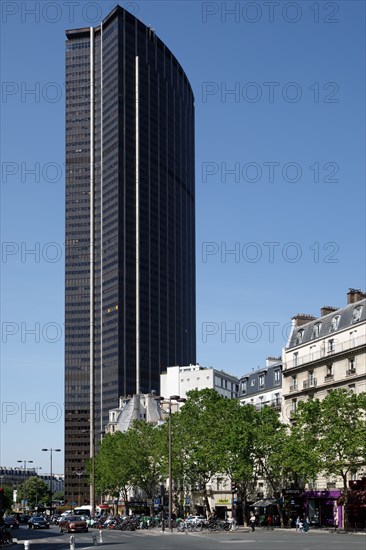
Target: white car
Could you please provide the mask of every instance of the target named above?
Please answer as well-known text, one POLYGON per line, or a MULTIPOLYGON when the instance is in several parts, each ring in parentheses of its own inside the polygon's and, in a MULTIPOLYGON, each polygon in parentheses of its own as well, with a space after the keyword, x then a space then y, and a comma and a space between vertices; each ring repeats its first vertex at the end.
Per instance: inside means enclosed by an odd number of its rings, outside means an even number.
POLYGON ((200 515, 191 515, 187 517, 185 521, 189 523, 198 523, 206 520, 206 518, 204 516, 200 515))

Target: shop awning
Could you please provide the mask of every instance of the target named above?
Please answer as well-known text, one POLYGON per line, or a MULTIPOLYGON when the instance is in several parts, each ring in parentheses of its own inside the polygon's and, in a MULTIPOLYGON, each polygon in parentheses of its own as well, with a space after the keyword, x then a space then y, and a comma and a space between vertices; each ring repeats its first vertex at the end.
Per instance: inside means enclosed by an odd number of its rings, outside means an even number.
POLYGON ((265 508, 269 506, 276 506, 277 502, 275 499, 261 499, 253 504, 252 506, 255 507, 260 507, 265 508))

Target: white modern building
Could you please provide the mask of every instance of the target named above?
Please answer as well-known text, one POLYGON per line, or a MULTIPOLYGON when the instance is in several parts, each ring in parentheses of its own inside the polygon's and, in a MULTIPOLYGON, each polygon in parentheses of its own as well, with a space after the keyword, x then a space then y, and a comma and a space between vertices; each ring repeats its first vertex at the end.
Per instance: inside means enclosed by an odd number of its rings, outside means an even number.
POLYGON ((239 385, 239 379, 223 371, 216 370, 211 367, 206 367, 196 364, 197 365, 179 366, 168 367, 166 372, 160 375, 160 379, 161 395, 167 398, 173 395, 178 395, 182 398, 186 398, 188 391, 196 389, 201 390, 207 388, 215 389, 218 393, 226 398, 234 398, 238 397, 239 385))

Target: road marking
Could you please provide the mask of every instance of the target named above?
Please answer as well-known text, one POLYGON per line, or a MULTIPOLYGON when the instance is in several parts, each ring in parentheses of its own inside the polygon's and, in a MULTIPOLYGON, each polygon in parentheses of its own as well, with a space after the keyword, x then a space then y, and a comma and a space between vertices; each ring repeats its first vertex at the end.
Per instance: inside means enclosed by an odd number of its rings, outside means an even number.
POLYGON ((224 542, 226 544, 242 544, 248 542, 259 542, 256 540, 239 540, 241 539, 233 540, 221 540, 223 539, 215 541, 221 544, 224 542))

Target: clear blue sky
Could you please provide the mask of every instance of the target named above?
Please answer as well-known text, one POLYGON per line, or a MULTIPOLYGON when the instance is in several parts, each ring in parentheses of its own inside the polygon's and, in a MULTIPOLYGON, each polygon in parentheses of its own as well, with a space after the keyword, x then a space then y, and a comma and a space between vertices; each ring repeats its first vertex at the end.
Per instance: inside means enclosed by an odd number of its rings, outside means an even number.
MULTIPOLYGON (((192 84, 196 97, 197 359, 203 365, 222 369, 239 376, 263 363, 268 355, 280 355, 290 318, 298 312, 318 314, 322 305, 344 306, 348 287, 365 288, 365 3, 361 1, 232 2, 162 1, 121 2, 154 30, 179 59, 192 84)), ((111 2, 12 2, 3 0, 1 5, 2 131, 1 232, 2 250, 1 322, 2 326, 1 379, 1 465, 15 466, 17 460, 34 460, 35 465, 49 472, 49 454, 40 452, 42 447, 63 447, 64 191, 64 29, 97 25, 115 4, 111 2), (25 253, 35 248, 35 255, 25 253)), ((54 455, 54 471, 63 472, 62 456, 54 455)))

